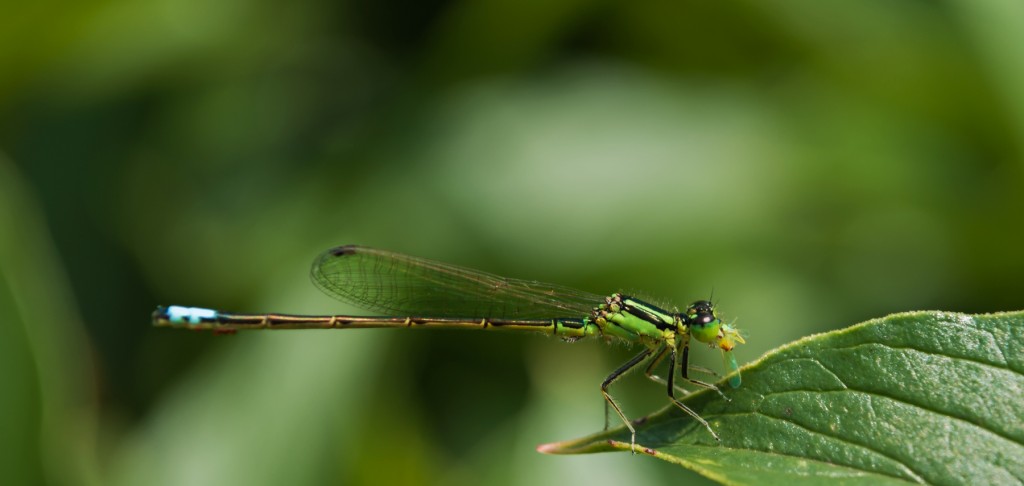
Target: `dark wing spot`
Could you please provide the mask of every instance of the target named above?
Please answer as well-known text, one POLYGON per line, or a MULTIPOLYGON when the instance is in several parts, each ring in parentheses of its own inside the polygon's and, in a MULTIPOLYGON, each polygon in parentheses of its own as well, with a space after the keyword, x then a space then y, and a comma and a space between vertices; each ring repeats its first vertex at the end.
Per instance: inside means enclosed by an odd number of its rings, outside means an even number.
POLYGON ((357 245, 342 245, 334 248, 330 250, 330 254, 334 256, 341 256, 350 255, 356 253, 357 245))

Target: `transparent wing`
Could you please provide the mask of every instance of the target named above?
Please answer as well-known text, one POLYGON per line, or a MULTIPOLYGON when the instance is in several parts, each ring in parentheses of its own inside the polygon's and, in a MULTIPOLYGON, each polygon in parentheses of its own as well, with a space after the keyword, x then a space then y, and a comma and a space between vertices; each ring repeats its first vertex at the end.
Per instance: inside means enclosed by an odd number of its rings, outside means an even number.
POLYGON ((508 278, 457 266, 382 250, 346 244, 322 253, 313 264, 311 274, 312 282, 325 293, 337 299, 370 311, 391 314, 448 317, 532 318, 585 317, 605 297, 556 285, 508 278))

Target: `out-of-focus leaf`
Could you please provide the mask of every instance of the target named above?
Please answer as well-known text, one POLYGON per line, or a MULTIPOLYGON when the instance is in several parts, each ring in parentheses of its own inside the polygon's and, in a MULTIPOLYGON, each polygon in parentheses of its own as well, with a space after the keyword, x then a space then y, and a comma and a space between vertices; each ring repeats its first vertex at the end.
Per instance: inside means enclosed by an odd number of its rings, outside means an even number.
POLYGON ((69 287, 35 200, 24 180, 0 152, 0 381, 5 389, 0 395, 0 473, 5 483, 22 484, 45 482, 60 484, 97 484, 98 473, 93 451, 96 446, 96 404, 92 363, 87 351, 88 340, 83 332, 69 287))
MULTIPOLYGON (((812 336, 770 352, 746 369, 742 388, 726 392, 731 402, 707 391, 691 395, 684 401, 708 420, 723 440, 718 445, 704 428, 672 405, 646 418, 637 427, 637 451, 690 468, 710 478, 729 484, 810 484, 838 478, 850 483, 919 482, 938 484, 1006 484, 1024 481, 1024 312, 982 315, 935 312, 910 312, 874 320, 838 331, 812 336)), ((621 428, 584 438, 539 447, 542 452, 568 454, 630 449, 628 430, 621 428)))

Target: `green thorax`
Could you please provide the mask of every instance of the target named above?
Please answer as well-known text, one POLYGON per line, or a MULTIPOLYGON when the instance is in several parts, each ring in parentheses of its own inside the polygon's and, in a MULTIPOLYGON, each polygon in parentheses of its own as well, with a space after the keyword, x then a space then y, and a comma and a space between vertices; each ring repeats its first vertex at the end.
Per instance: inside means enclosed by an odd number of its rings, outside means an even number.
POLYGON ((606 302, 595 308, 591 318, 603 336, 616 338, 631 342, 642 342, 650 344, 660 343, 685 328, 682 324, 682 319, 680 315, 671 313, 653 305, 632 297, 616 293, 606 298, 606 302))
POLYGON ((677 335, 687 334, 696 340, 729 351, 733 348, 736 342, 744 342, 738 333, 719 319, 712 303, 708 301, 698 301, 693 303, 682 313, 673 313, 633 297, 616 293, 607 297, 604 303, 595 308, 589 320, 595 324, 600 334, 606 337, 620 339, 631 342, 641 342, 653 344, 671 340, 677 335))

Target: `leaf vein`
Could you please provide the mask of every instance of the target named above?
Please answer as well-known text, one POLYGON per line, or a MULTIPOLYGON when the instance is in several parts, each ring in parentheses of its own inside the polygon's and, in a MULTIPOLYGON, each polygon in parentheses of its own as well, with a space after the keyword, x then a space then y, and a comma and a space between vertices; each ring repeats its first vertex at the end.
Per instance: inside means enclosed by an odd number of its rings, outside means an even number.
MULTIPOLYGON (((900 460, 870 446, 858 443, 842 437, 832 436, 805 426, 790 420, 780 417, 773 416, 756 410, 749 412, 723 413, 711 415, 705 415, 705 418, 714 417, 751 415, 756 415, 786 423, 812 434, 836 440, 854 447, 859 447, 891 461, 905 469, 910 476, 919 483, 926 483, 919 473, 911 467, 900 460)), ((860 469, 869 472, 882 474, 900 479, 906 479, 906 478, 869 470, 865 469, 860 469)), ((772 453, 777 453, 774 451, 768 451, 760 450, 763 452, 772 453)), ((845 466, 857 469, 858 467, 850 465, 845 466)), ((816 460, 824 460, 817 457, 816 460)))
POLYGON ((956 361, 962 361, 976 364, 997 370, 1008 371, 1018 375, 1024 376, 1022 373, 1009 367, 964 356, 956 356, 933 351, 926 350, 911 346, 896 346, 878 342, 870 341, 848 346, 827 348, 833 350, 854 349, 862 346, 875 345, 896 350, 913 350, 931 356, 946 358, 956 361))
POLYGON ((985 431, 1010 442, 1016 444, 1021 444, 1015 439, 1008 436, 1004 433, 990 428, 986 425, 972 421, 971 419, 929 407, 923 404, 915 403, 892 395, 888 395, 878 391, 871 391, 848 387, 847 390, 863 393, 865 394, 888 399, 937 415, 951 418, 985 431))

